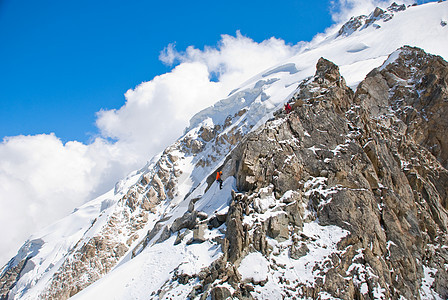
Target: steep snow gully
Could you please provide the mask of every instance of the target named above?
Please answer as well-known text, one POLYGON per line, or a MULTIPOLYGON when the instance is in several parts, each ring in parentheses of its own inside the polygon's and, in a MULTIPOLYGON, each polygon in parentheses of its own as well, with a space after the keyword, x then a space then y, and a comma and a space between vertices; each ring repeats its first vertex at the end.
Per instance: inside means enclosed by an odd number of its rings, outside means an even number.
POLYGON ((378 8, 368 16, 354 17, 339 30, 290 59, 252 78, 225 98, 194 116, 182 137, 149 161, 147 165, 116 184, 114 189, 76 209, 72 214, 32 236, 2 270, 0 280, 0 299, 215 299, 410 299, 448 299, 448 143, 446 137, 448 133, 448 27, 448 3, 442 2, 409 7, 394 4, 385 10, 378 8), (216 171, 223 171, 223 190, 215 182, 216 171), (286 113, 281 109, 286 101, 292 105, 292 113, 286 113))

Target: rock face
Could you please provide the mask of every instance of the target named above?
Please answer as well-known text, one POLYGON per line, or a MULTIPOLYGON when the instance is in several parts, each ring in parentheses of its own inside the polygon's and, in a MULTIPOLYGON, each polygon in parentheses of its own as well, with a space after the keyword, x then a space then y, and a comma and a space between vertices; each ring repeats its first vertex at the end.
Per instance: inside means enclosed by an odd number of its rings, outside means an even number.
POLYGON ((389 6, 386 10, 380 9, 382 8, 376 7, 375 9, 369 16, 363 15, 351 18, 348 22, 344 24, 338 32, 338 36, 346 36, 350 35, 356 31, 364 29, 370 26, 374 26, 375 28, 379 28, 382 26, 374 22, 381 20, 384 22, 386 22, 390 20, 394 17, 394 13, 401 11, 406 10, 405 4, 399 5, 394 2, 394 3, 389 6))
POLYGON ((226 222, 226 238, 222 245, 224 255, 217 263, 226 271, 215 274, 210 268, 203 282, 221 284, 227 280, 234 289, 233 296, 239 298, 265 298, 264 290, 271 280, 277 284, 276 290, 281 297, 317 297, 324 294, 342 299, 407 299, 432 298, 435 292, 443 299, 448 298, 448 265, 447 205, 448 173, 446 169, 446 139, 441 138, 446 131, 447 81, 447 63, 440 58, 425 53, 420 49, 405 47, 392 55, 398 55, 395 61, 370 73, 355 94, 347 87, 336 66, 325 59, 319 59, 315 76, 302 83, 300 90, 291 100, 293 112, 289 114, 280 113, 255 132, 250 134, 231 154, 224 168, 234 168, 239 192, 234 194, 226 222), (322 249, 333 249, 331 253, 311 265, 313 280, 305 281, 301 278, 290 274, 297 264, 316 255, 316 237, 309 229, 312 223, 319 227, 321 240, 326 229, 333 228, 333 235, 340 235, 340 239, 322 249), (249 253, 261 253, 269 265, 268 283, 244 275, 243 262, 249 253), (282 261, 285 256, 292 260, 282 261))
POLYGON ((447 87, 448 65, 441 57, 435 57, 426 53, 422 50, 405 47, 398 51, 393 55, 399 55, 394 61, 381 70, 376 69, 372 71, 358 89, 357 94, 360 103, 367 109, 374 109, 374 114, 382 113, 386 113, 383 109, 391 109, 395 115, 401 119, 406 126, 401 130, 406 130, 405 134, 413 138, 415 142, 429 150, 441 163, 444 167, 448 169, 448 139, 446 138, 448 129, 448 91, 447 87))

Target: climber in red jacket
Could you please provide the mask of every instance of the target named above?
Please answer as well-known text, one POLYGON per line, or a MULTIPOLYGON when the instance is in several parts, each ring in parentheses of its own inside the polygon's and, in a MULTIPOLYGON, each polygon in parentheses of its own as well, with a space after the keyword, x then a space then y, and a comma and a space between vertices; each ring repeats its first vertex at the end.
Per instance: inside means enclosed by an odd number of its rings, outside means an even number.
POLYGON ((292 110, 292 109, 289 103, 286 103, 284 107, 287 114, 289 114, 292 110))
POLYGON ((222 171, 218 171, 216 175, 216 180, 219 184, 220 185, 220 189, 222 189, 222 187, 223 181, 221 177, 222 177, 222 171))

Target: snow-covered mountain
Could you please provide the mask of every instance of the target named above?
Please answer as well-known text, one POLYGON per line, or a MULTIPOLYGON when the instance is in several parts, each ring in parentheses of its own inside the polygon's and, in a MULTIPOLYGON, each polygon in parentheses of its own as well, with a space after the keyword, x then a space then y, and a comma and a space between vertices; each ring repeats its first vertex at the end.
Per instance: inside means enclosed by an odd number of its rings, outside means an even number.
MULTIPOLYGON (((103 299, 185 299, 210 295, 214 299, 224 299, 228 296, 270 299, 295 296, 328 299, 339 296, 330 288, 319 290, 326 276, 314 270, 331 270, 318 264, 343 258, 341 243, 347 246, 352 231, 340 224, 318 216, 336 195, 348 192, 342 188, 350 185, 350 190, 370 190, 373 196, 380 190, 386 198, 388 184, 398 186, 377 175, 367 176, 370 187, 354 187, 347 174, 344 180, 330 186, 331 172, 319 165, 317 174, 302 169, 300 161, 319 156, 319 161, 330 164, 331 158, 319 153, 334 140, 330 153, 357 156, 350 144, 360 143, 351 114, 361 116, 365 109, 380 124, 397 121, 406 111, 393 96, 400 82, 409 89, 417 87, 391 76, 387 94, 395 103, 366 104, 375 92, 382 95, 383 91, 371 82, 376 80, 372 71, 396 74, 389 70, 401 58, 404 62, 418 62, 414 59, 405 60, 405 54, 417 51, 402 47, 408 44, 448 60, 448 2, 441 2, 409 7, 394 5, 385 10, 378 8, 368 16, 354 17, 340 29, 312 43, 299 54, 249 80, 216 104, 196 114, 191 120, 185 134, 144 166, 116 184, 112 190, 76 209, 72 214, 32 236, 1 271, 0 286, 1 299, 103 299), (246 151, 241 147, 251 147, 251 141, 266 141, 255 153, 274 153, 277 145, 300 143, 308 137, 312 139, 321 132, 330 132, 318 115, 325 116, 326 105, 300 116, 304 127, 287 119, 299 115, 299 103, 313 105, 326 97, 340 102, 331 110, 341 110, 348 117, 345 123, 335 117, 334 130, 340 137, 328 136, 314 144, 305 144, 307 152, 297 160, 292 155, 283 157, 284 165, 292 165, 292 172, 280 172, 281 168, 263 171, 255 168, 257 161, 263 162, 269 154, 251 159, 254 152, 246 151), (289 116, 277 114, 286 101, 293 101, 296 110, 289 116), (224 181, 222 190, 214 181, 217 170, 223 170, 224 181), (276 182, 272 183, 259 179, 269 171, 276 182), (290 124, 299 134, 295 137, 283 127, 290 124), (361 81, 366 93, 358 89, 355 97, 345 84, 355 91, 361 81), (338 74, 321 56, 339 66, 338 74), (307 117, 316 132, 306 131, 307 117), (335 130, 349 125, 354 128, 348 132, 335 130), (260 221, 265 230, 257 231, 256 226, 260 221), (335 87, 335 96, 325 93, 335 87), (286 221, 286 227, 274 225, 286 221), (240 238, 249 232, 250 238, 240 238), (311 287, 316 294, 309 294, 311 287)), ((387 282, 381 281, 367 262, 367 254, 358 246, 346 271, 353 291, 360 299, 390 297, 399 298, 412 296, 412 287, 386 289, 387 282)), ((414 298, 438 299, 448 282, 435 277, 438 269, 428 263, 422 267, 423 276, 415 276, 421 283, 420 291, 414 298)), ((439 174, 446 174, 445 141, 431 143, 431 153, 439 160, 427 158, 439 174)), ((398 139, 399 134, 383 132, 378 128, 359 149, 380 149, 378 137, 398 139)), ((438 210, 438 225, 442 231, 446 223, 446 199, 440 199, 430 210, 438 210)), ((390 237, 385 250, 372 241, 370 255, 377 256, 398 243, 390 237)), ((447 251, 446 239, 431 245, 436 253, 447 251)), ((420 74, 421 65, 408 66, 411 74, 420 74)), ((409 138, 427 147, 417 134, 409 138)), ((412 163, 402 158, 402 172, 412 163)), ((378 204, 380 212, 388 205, 382 202, 378 204)), ((412 218, 406 218, 406 224, 413 228, 412 218)), ((397 273, 397 278, 411 279, 397 273)), ((399 263, 413 265, 404 259, 399 263)), ((446 187, 447 181, 439 183, 446 187)))

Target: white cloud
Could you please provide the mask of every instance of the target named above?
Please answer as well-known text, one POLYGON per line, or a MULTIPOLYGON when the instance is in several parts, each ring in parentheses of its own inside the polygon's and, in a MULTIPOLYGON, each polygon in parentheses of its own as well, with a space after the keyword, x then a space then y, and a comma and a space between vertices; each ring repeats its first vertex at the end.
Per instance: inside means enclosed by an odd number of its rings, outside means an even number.
POLYGON ((203 51, 190 46, 183 52, 178 52, 173 45, 168 46, 159 58, 164 62, 177 65, 169 72, 139 85, 125 94, 126 102, 119 110, 103 110, 97 113, 97 124, 100 134, 94 142, 87 145, 75 141, 64 144, 54 135, 17 136, 4 139, 0 146, 0 246, 0 264, 5 263, 17 250, 27 237, 38 229, 66 215, 76 207, 112 188, 115 182, 132 170, 142 167, 146 161, 170 144, 181 135, 189 120, 195 113, 224 97, 232 90, 252 76, 288 58, 298 50, 296 46, 287 45, 281 40, 273 38, 258 43, 238 33, 235 37, 224 35, 217 47, 206 47, 203 51))
POLYGON ((206 47, 203 51, 190 46, 183 52, 176 51, 175 46, 171 44, 161 53, 160 58, 162 61, 170 65, 176 62, 184 63, 189 62, 197 62, 207 66, 208 72, 219 78, 219 82, 226 86, 232 85, 231 89, 249 77, 254 75, 291 56, 299 50, 299 46, 287 45, 282 39, 271 38, 260 43, 256 43, 251 39, 242 35, 239 31, 236 36, 222 35, 222 38, 217 47, 206 47))
POLYGON ((6 263, 25 240, 34 231, 66 215, 85 201, 113 187, 117 174, 124 174, 129 166, 136 162, 126 158, 115 145, 109 144, 100 138, 88 146, 75 141, 64 144, 52 133, 32 136, 18 136, 6 138, 0 145, 0 228, 0 264, 6 263))

